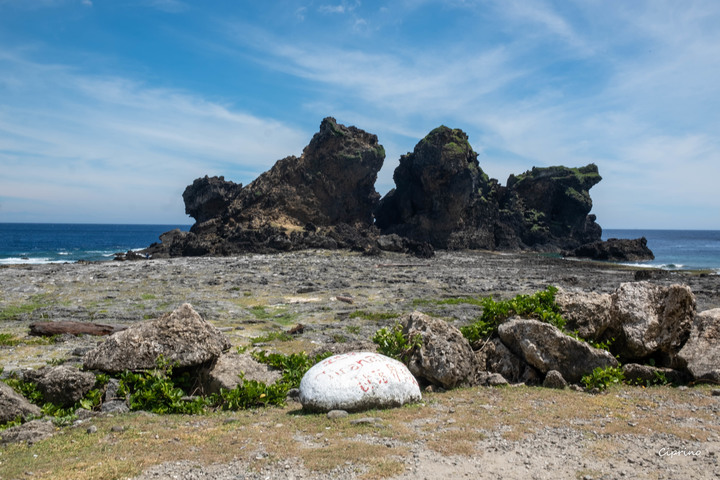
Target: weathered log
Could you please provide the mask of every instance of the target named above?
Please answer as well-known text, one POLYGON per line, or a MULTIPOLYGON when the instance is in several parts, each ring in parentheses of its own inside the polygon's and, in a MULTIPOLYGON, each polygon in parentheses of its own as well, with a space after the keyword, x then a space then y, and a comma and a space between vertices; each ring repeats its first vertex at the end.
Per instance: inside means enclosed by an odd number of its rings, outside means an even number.
POLYGON ((120 325, 111 325, 85 322, 71 321, 56 321, 52 322, 38 322, 30 324, 30 335, 39 336, 48 336, 64 334, 81 335, 80 334, 101 336, 110 335, 119 331, 125 330, 128 326, 120 325))

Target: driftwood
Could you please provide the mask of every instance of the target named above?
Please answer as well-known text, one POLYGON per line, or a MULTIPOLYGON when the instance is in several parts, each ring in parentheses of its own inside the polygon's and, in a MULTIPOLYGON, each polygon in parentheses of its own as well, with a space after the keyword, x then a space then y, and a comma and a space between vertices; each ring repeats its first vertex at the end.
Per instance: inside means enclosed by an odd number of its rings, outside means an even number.
POLYGON ((112 325, 73 321, 57 321, 55 322, 38 322, 30 324, 30 335, 39 336, 48 336, 64 334, 81 335, 81 334, 98 336, 109 335, 119 331, 125 330, 128 326, 120 325, 112 325))

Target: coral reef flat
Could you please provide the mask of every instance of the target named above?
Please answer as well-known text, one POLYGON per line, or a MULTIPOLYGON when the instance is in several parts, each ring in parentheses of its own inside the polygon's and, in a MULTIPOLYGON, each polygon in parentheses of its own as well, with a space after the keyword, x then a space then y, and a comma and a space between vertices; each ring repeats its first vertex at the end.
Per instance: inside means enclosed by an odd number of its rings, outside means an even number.
MULTIPOLYGON (((477 387, 425 394, 421 405, 357 414, 338 420, 300 413, 298 404, 246 412, 218 413, 194 417, 130 414, 89 418, 38 444, 2 447, 2 467, 22 475, 32 461, 34 478, 261 478, 422 478, 478 476, 482 478, 717 478, 720 443, 720 398, 715 385, 699 385, 689 388, 621 386, 598 395, 537 387, 477 387), (91 436, 88 424, 107 434, 91 436)), ((523 253, 440 251, 429 260, 387 252, 375 257, 339 250, 308 250, 267 255, 248 254, 225 257, 186 257, 118 262, 2 266, 0 270, 0 331, 22 340, 16 345, 0 346, 0 362, 6 373, 62 360, 78 364, 82 354, 103 339, 95 336, 62 336, 54 342, 34 342, 28 335, 30 323, 63 320, 126 325, 161 316, 186 302, 226 334, 234 346, 250 346, 286 353, 366 343, 378 328, 394 324, 398 315, 419 310, 461 326, 478 316, 478 306, 465 303, 438 303, 442 298, 491 296, 497 299, 533 293, 550 285, 573 291, 610 293, 622 283, 643 280, 661 285, 686 284, 695 292, 698 312, 720 307, 720 276, 703 272, 665 271, 523 253), (299 335, 273 336, 300 324, 304 327, 299 335)))

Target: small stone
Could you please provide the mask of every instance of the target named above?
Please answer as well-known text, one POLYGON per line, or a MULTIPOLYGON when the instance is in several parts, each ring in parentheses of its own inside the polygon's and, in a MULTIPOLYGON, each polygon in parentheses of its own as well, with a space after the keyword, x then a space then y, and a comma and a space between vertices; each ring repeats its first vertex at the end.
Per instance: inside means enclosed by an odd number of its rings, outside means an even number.
POLYGON ((327 418, 332 419, 337 419, 346 417, 349 415, 347 411, 343 410, 332 410, 327 413, 327 418))
POLYGON ((89 434, 93 434, 97 432, 97 426, 93 425, 92 425, 88 427, 86 431, 89 434))
POLYGON ((126 429, 122 426, 120 426, 116 425, 116 426, 111 427, 111 432, 122 432, 126 429))
POLYGON ((350 421, 350 424, 354 425, 369 424, 373 424, 381 422, 381 419, 373 417, 362 417, 364 418, 355 419, 350 421))
POLYGON ((713 389, 711 393, 712 396, 720 396, 720 389, 713 389))

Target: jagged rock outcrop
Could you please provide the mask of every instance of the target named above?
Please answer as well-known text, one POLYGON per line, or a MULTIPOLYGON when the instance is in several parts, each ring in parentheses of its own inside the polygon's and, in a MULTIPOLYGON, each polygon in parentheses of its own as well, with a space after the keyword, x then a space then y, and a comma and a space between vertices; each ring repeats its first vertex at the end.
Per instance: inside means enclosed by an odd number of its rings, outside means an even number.
POLYGON ((396 186, 381 201, 376 212, 376 224, 384 234, 396 234, 416 240, 428 242, 437 248, 464 249, 511 249, 532 248, 555 251, 571 248, 600 239, 601 229, 595 222, 595 215, 589 215, 592 205, 588 190, 601 180, 597 167, 593 164, 580 168, 553 167, 535 168, 520 175, 511 175, 505 187, 489 177, 480 167, 466 134, 461 130, 442 126, 433 130, 417 144, 413 152, 402 156, 394 174, 396 186))
POLYGON ((582 245, 574 250, 563 252, 563 256, 570 257, 588 258, 595 260, 618 262, 632 262, 652 260, 655 258, 653 252, 647 247, 647 239, 644 237, 636 239, 620 239, 612 238, 605 241, 598 241, 582 245))
POLYGON ((227 181, 222 177, 196 179, 183 193, 186 211, 197 220, 189 232, 173 231, 162 235, 160 244, 154 244, 145 251, 155 257, 176 256, 227 255, 248 251, 266 253, 307 248, 345 248, 372 252, 377 250, 377 232, 373 225, 373 212, 380 198, 374 187, 378 172, 383 165, 385 153, 376 136, 354 127, 345 127, 329 117, 323 120, 320 127, 300 157, 290 156, 278 161, 271 169, 246 186, 227 181))
POLYGON ((421 257, 433 256, 434 248, 508 250, 528 249, 557 252, 574 250, 582 245, 600 241, 601 231, 590 211, 593 205, 588 191, 602 179, 594 163, 580 168, 553 167, 535 168, 519 175, 511 175, 504 187, 482 170, 464 131, 441 126, 433 130, 417 144, 412 152, 402 156, 394 174, 395 187, 382 200, 373 186, 386 155, 376 136, 354 127, 346 127, 327 117, 300 157, 290 156, 278 161, 271 169, 246 186, 227 181, 222 177, 206 177, 195 180, 183 193, 186 210, 197 221, 188 233, 177 230, 163 234, 160 240, 141 253, 133 252, 117 256, 119 260, 174 256, 231 255, 246 252, 268 253, 309 248, 350 249, 376 255, 383 250, 411 253, 421 257))

